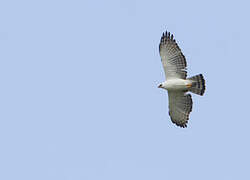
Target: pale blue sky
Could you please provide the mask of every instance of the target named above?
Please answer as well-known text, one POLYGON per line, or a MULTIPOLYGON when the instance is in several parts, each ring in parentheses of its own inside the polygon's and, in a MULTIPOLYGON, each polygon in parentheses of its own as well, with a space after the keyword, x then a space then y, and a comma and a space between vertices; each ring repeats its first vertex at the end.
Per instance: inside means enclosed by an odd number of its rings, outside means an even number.
POLYGON ((231 179, 249 180, 250 153, 249 82, 249 46, 250 36, 249 11, 250 3, 241 0, 235 1, 176 1, 110 0, 104 1, 86 0, 80 1, 74 0, 68 1, 50 0, 36 1, 20 0, 0 1, 0 77, 1 81, 0 114, 0 179, 7 180, 144 180, 173 180, 188 179, 192 180, 231 179), (179 128, 172 124, 168 115, 168 103, 167 92, 156 87, 165 78, 158 51, 158 46, 161 35, 164 30, 172 31, 188 62, 188 76, 203 73, 207 83, 207 89, 203 97, 193 95, 194 106, 187 129, 179 128))

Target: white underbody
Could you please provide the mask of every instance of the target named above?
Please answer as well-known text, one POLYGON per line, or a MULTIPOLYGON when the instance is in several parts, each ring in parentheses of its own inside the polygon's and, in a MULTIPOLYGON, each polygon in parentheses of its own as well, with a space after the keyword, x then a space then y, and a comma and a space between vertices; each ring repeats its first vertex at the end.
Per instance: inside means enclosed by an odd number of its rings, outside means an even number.
POLYGON ((192 83, 191 82, 190 80, 180 79, 171 79, 167 80, 164 82, 160 84, 162 84, 162 88, 163 88, 167 90, 176 90, 174 91, 183 90, 187 90, 188 88, 188 84, 192 83))

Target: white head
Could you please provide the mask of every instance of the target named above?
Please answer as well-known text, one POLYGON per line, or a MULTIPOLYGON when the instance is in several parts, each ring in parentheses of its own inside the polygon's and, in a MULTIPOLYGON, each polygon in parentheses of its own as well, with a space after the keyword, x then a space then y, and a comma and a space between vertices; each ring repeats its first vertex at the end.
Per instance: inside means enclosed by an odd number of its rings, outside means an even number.
POLYGON ((160 83, 158 87, 159 88, 167 89, 165 88, 167 88, 167 84, 166 81, 161 83, 160 83))
POLYGON ((167 90, 169 86, 167 82, 168 81, 163 81, 165 82, 160 83, 158 87, 159 88, 166 89, 167 90))
POLYGON ((158 88, 163 88, 163 86, 161 82, 158 86, 158 88))

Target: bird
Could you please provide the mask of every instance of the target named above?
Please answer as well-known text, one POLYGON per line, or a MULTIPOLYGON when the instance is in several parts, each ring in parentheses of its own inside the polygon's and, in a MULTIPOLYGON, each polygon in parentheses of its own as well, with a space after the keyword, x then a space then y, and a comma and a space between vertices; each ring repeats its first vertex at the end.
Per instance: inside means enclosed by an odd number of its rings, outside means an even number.
POLYGON ((165 33, 164 31, 160 40, 159 49, 161 60, 165 74, 165 81, 159 84, 158 88, 164 89, 168 91, 169 111, 169 115, 173 123, 182 128, 186 128, 189 118, 190 113, 192 110, 193 103, 191 94, 188 92, 191 92, 198 95, 203 96, 206 88, 205 80, 202 74, 200 74, 187 78, 187 64, 186 59, 173 36, 171 33, 166 31, 165 33))

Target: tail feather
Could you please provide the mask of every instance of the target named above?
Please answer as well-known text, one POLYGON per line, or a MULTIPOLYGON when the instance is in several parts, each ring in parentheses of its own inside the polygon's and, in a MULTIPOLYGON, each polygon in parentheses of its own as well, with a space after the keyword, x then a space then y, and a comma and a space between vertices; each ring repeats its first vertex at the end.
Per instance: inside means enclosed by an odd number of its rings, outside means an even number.
POLYGON ((202 74, 198 74, 200 75, 193 76, 187 79, 192 81, 192 85, 189 90, 194 93, 202 96, 204 94, 205 90, 205 81, 202 74))

